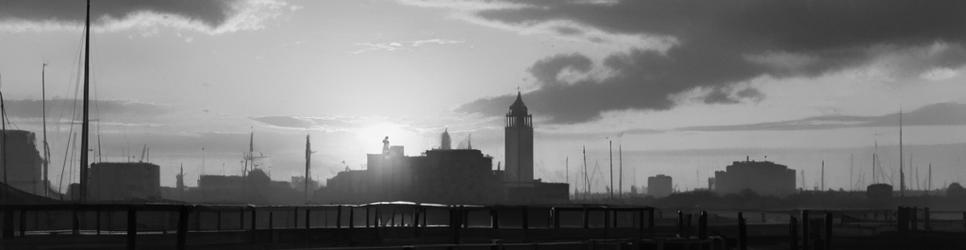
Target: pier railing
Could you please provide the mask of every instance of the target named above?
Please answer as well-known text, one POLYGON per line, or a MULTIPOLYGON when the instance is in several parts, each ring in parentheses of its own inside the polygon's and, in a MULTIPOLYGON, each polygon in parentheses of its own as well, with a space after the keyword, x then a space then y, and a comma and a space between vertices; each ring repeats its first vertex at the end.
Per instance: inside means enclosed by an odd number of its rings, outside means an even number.
MULTIPOLYGON (((123 236, 128 249, 136 248, 140 237, 144 239, 175 239, 162 242, 178 249, 184 249, 190 235, 214 244, 220 241, 240 243, 259 241, 262 233, 277 230, 317 231, 331 229, 349 231, 386 229, 417 236, 423 231, 445 230, 453 243, 459 243, 462 237, 475 229, 528 231, 534 229, 593 229, 597 230, 630 231, 640 237, 654 229, 654 209, 649 207, 615 207, 594 205, 540 206, 482 206, 425 204, 402 202, 387 202, 358 205, 315 205, 293 206, 147 204, 56 204, 34 205, 0 205, 2 223, 0 234, 5 242, 17 239, 68 238, 77 239, 92 236, 123 236), (205 233, 221 233, 232 236, 219 239, 204 236, 205 233)), ((275 242, 277 237, 273 233, 269 240, 275 242)))

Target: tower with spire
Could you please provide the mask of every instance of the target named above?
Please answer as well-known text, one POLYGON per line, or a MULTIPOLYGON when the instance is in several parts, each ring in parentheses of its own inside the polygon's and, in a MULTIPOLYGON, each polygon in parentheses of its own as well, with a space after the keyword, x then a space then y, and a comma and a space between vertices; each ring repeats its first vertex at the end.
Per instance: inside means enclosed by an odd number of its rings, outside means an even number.
POLYGON ((529 182, 533 180, 533 130, 532 117, 522 99, 521 93, 519 91, 516 99, 509 108, 505 121, 505 176, 507 181, 516 182, 529 182))
POLYGON ((444 150, 450 150, 451 148, 451 138, 448 132, 448 129, 444 129, 444 131, 441 136, 441 140, 440 147, 439 149, 444 150))

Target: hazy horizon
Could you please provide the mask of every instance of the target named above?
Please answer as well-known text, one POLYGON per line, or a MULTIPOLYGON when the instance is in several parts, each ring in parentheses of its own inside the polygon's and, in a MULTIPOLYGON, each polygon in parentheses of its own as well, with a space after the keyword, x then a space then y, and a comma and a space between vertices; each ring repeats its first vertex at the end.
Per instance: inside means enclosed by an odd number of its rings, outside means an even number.
MULTIPOLYGON (((255 150, 269 156, 264 163, 275 181, 302 175, 305 134, 312 137, 314 178, 327 179, 345 168, 363 169, 366 153, 378 153, 384 136, 413 156, 437 146, 441 131, 448 129, 456 146, 472 134, 472 146, 503 162, 503 115, 519 90, 535 119, 535 177, 548 181, 565 181, 565 159, 569 157, 570 183, 574 183, 582 145, 588 148, 588 165, 601 164, 596 183, 603 183, 608 169, 607 142, 613 140, 616 175, 618 144, 624 151, 625 192, 653 174, 671 174, 679 190, 704 187, 704 180, 733 161, 764 158, 806 172, 806 186, 811 188, 825 159, 828 188, 849 188, 849 156, 854 154, 855 178, 863 175, 868 185, 872 144, 877 142, 884 169, 898 166, 898 111, 903 112, 905 154, 923 179, 927 164, 933 163, 934 186, 966 180, 961 159, 966 148, 966 56, 964 46, 962 4, 917 5, 903 0, 802 3, 757 1, 703 4, 698 1, 434 1, 430 0, 364 1, 249 0, 207 2, 94 0, 95 30, 92 37, 92 120, 92 160, 97 162, 102 147, 105 162, 139 158, 143 145, 151 149, 150 160, 162 166, 161 185, 173 187, 179 166, 184 164, 187 184, 194 186, 198 174, 238 174, 250 131, 254 131, 255 150)), ((41 64, 46 63, 51 180, 58 186, 81 71, 83 2, 17 1, 0 2, 0 77, 11 128, 35 132, 40 146, 41 64)), ((66 164, 76 169, 76 154, 66 164)))

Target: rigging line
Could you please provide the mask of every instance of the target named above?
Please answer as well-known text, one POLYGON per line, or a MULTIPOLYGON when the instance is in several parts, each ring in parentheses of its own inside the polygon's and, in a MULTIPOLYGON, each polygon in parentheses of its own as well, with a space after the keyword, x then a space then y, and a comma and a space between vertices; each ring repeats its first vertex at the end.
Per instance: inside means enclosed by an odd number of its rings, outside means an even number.
POLYGON ((65 151, 64 158, 65 159, 62 164, 61 172, 59 178, 58 189, 58 193, 63 193, 62 190, 63 186, 63 181, 65 173, 66 165, 68 161, 66 159, 68 158, 70 147, 71 140, 73 136, 73 134, 68 134, 67 141, 68 146, 67 146, 65 151))
MULTIPOLYGON (((65 148, 65 155, 63 163, 62 174, 66 168, 68 177, 68 182, 73 181, 74 171, 73 165, 68 166, 67 163, 74 158, 77 149, 72 150, 76 145, 76 135, 74 132, 75 125, 77 118, 77 101, 79 94, 79 86, 81 83, 80 74, 81 68, 82 52, 79 52, 77 64, 77 68, 75 72, 75 76, 74 93, 70 119, 68 121, 68 139, 65 148)), ((61 180, 61 186, 64 184, 61 180)), ((81 43, 83 43, 83 39, 81 39, 81 43)), ((63 179, 63 174, 60 178, 63 179)))
MULTIPOLYGON (((61 192, 66 165, 69 161, 69 151, 71 147, 71 138, 73 135, 73 128, 76 115, 78 90, 77 86, 80 84, 81 78, 80 72, 81 70, 81 62, 83 58, 83 51, 79 48, 82 48, 84 43, 84 34, 82 33, 79 37, 75 48, 77 52, 76 59, 73 63, 74 70, 68 80, 69 83, 72 77, 74 81, 74 86, 69 85, 65 90, 68 94, 64 96, 68 96, 73 86, 74 94, 72 99, 73 105, 69 111, 66 109, 59 109, 57 120, 55 124, 55 129, 59 132, 63 130, 62 126, 64 125, 64 116, 69 112, 71 112, 71 117, 66 121, 67 131, 67 139, 64 145, 65 149, 64 160, 62 163, 61 175, 59 176, 60 182, 59 180, 58 192, 61 192)), ((62 106, 69 100, 65 98, 60 101, 62 106)))
MULTIPOLYGON (((69 181, 74 180, 75 173, 76 169, 75 164, 68 164, 69 180, 69 181)), ((71 158, 73 159, 75 155, 78 155, 78 151, 81 151, 76 148, 78 143, 76 137, 76 132, 73 136, 75 137, 73 140, 74 148, 71 152, 71 158)), ((81 176, 78 176, 78 180, 79 178, 81 176)), ((79 174, 80 173, 76 174, 79 175, 79 174)))

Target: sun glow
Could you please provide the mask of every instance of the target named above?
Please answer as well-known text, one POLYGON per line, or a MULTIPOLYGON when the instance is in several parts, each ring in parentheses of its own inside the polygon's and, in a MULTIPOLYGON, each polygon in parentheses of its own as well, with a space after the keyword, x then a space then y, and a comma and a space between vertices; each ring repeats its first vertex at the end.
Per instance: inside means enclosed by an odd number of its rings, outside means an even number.
POLYGON ((418 149, 421 145, 423 140, 417 132, 408 128, 404 125, 390 122, 379 122, 359 129, 356 133, 357 139, 361 145, 365 145, 363 148, 369 153, 379 153, 382 149, 382 141, 385 137, 389 137, 390 145, 402 145, 409 149, 413 150, 418 149))

